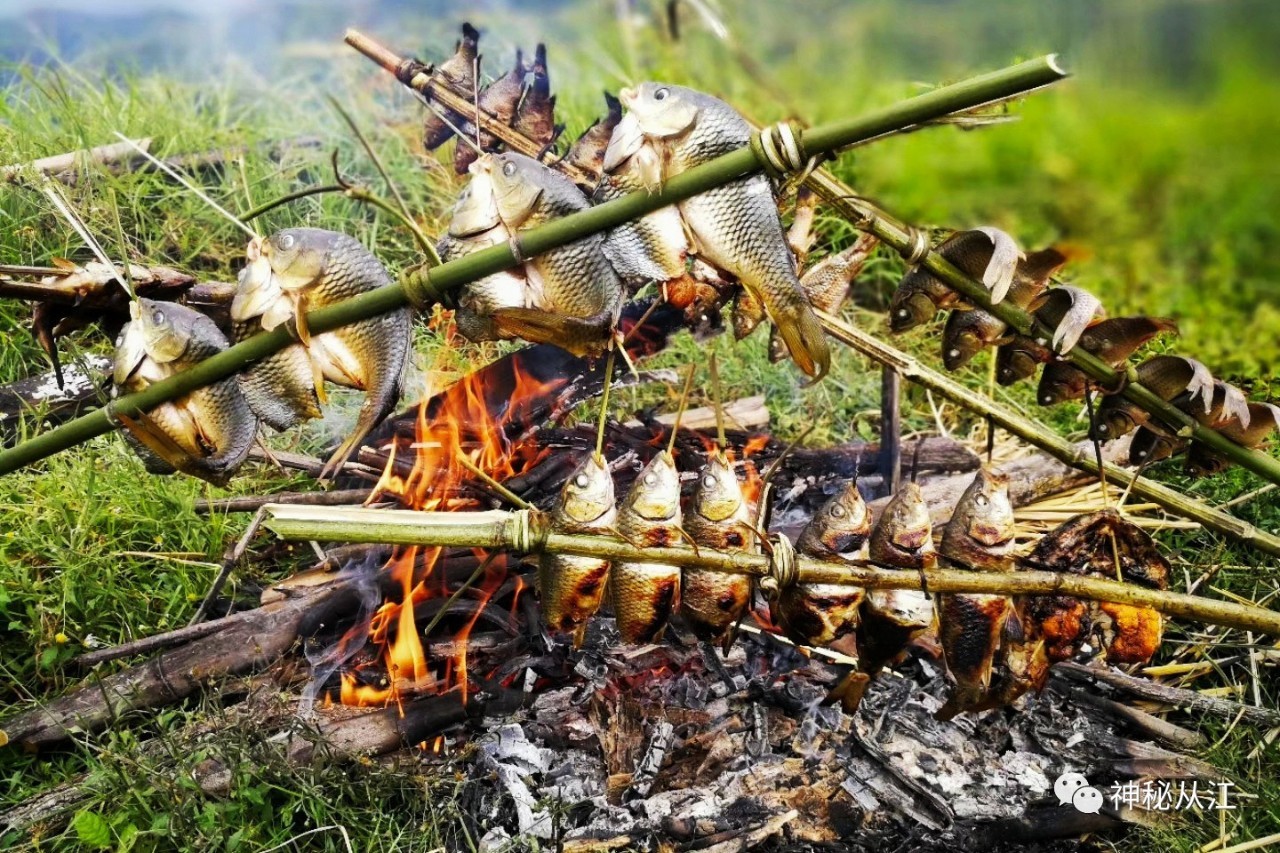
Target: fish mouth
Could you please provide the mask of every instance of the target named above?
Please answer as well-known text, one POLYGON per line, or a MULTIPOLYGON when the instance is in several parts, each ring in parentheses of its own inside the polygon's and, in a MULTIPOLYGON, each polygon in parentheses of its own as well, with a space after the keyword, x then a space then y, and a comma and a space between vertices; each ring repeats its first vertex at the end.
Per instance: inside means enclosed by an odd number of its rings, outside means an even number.
POLYGON ((1011 532, 1004 526, 976 521, 971 528, 970 535, 974 540, 986 546, 995 546, 1007 542, 1011 537, 1011 532))

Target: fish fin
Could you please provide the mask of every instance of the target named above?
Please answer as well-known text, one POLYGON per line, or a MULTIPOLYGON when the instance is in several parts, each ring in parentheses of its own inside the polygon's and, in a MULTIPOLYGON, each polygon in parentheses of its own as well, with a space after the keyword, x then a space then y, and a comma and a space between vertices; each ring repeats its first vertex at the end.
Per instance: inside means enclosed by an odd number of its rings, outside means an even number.
POLYGON ((306 315, 305 294, 294 291, 290 293, 293 303, 293 317, 298 339, 304 347, 310 347, 312 338, 306 315))
POLYGON ((981 227, 974 230, 985 234, 990 240, 993 247, 989 261, 982 275, 982 283, 989 289, 991 304, 998 304, 1005 298, 1012 284, 1019 263, 1024 257, 1013 238, 1002 230, 992 227, 981 227))
POLYGON ((1062 268, 1069 261, 1069 255, 1060 249, 1052 246, 1045 249, 1026 253, 1025 258, 1019 266, 1019 272, 1036 281, 1044 282, 1062 268))
POLYGON ((803 303, 785 313, 773 312, 771 317, 793 360, 804 373, 812 378, 811 384, 820 380, 827 374, 830 364, 830 352, 823 327, 811 307, 803 303))
POLYGON ((309 355, 308 359, 312 372, 312 379, 317 401, 321 405, 328 405, 328 400, 327 393, 325 387, 325 378, 322 364, 318 359, 313 356, 309 355))
POLYGON ((192 469, 193 458, 156 425, 154 421, 145 413, 139 413, 136 418, 117 413, 116 418, 129 432, 140 443, 163 462, 178 471, 186 471, 192 469))
POLYGON ((534 309, 520 308, 505 308, 492 311, 491 318, 495 327, 503 333, 536 343, 550 343, 576 355, 598 355, 611 339, 613 316, 612 311, 604 311, 587 318, 568 317, 534 309))

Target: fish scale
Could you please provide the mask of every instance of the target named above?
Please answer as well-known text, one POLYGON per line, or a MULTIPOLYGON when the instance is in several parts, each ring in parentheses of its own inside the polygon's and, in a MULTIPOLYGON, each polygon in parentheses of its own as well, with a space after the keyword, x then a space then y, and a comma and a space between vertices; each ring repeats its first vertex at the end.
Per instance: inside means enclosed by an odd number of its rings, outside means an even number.
MULTIPOLYGON (((411 311, 408 307, 312 336, 309 344, 295 343, 257 363, 241 374, 241 385, 250 404, 264 421, 279 430, 320 415, 318 387, 322 379, 367 392, 352 432, 335 453, 330 463, 342 458, 395 406, 410 344, 411 311)), ((280 248, 262 250, 269 261, 272 276, 289 275, 291 266, 278 270, 273 264, 315 263, 321 270, 316 278, 301 288, 300 309, 305 313, 392 283, 381 263, 358 241, 348 235, 316 229, 302 228, 283 230, 266 242, 270 247, 283 245, 280 241, 291 237, 300 247, 294 261, 280 260, 280 248)), ((265 329, 262 312, 255 316, 239 318, 233 327, 238 341, 265 329)), ((253 265, 241 279, 241 291, 252 289, 253 265)))
MULTIPOLYGON (((620 636, 625 643, 653 642, 660 639, 680 599, 681 572, 678 567, 656 563, 616 562, 610 574, 609 588, 620 636)), ((679 480, 671 454, 663 450, 640 472, 618 511, 618 528, 624 537, 641 546, 666 547, 678 544, 681 539, 681 514, 679 480)))
MULTIPOLYGON (((768 178, 761 174, 742 178, 679 203, 676 207, 689 233, 693 253, 732 276, 763 305, 766 314, 774 322, 793 360, 804 372, 818 380, 828 371, 830 355, 824 332, 802 290, 768 178)), ((640 157, 652 157, 638 168, 649 171, 647 184, 665 180, 749 143, 753 131, 745 119, 722 100, 687 88, 652 82, 622 92, 620 97, 629 110, 615 129, 605 161, 606 172, 614 174, 640 157)), ((635 248, 643 248, 643 241, 633 241, 635 248)))
MULTIPOLYGON (((729 551, 748 551, 753 547, 755 537, 751 522, 751 506, 742 494, 741 485, 731 465, 721 452, 711 455, 699 476, 689 511, 685 516, 684 528, 697 545, 729 551)), ((699 638, 728 645, 733 641, 736 626, 750 602, 752 581, 749 576, 715 571, 685 568, 681 582, 681 613, 699 638)))
MULTIPOLYGON (((151 473, 168 474, 178 470, 218 484, 224 483, 245 461, 257 433, 257 421, 235 379, 231 377, 201 388, 147 412, 147 419, 190 457, 177 465, 154 452, 126 429, 123 435, 151 473)), ((128 393, 142 390, 152 383, 176 374, 227 349, 229 342, 211 319, 182 305, 139 299, 139 311, 149 312, 159 311, 189 337, 180 357, 166 363, 158 363, 149 358, 140 365, 127 365, 131 373, 115 389, 128 393)), ((136 317, 121 332, 117 360, 127 351, 127 342, 131 334, 141 334, 133 325, 140 322, 136 317)))
MULTIPOLYGON (((601 559, 544 552, 538 559, 538 580, 545 622, 554 633, 574 633, 575 645, 581 644, 588 619, 598 610, 607 587, 611 561, 601 559)), ((558 533, 599 533, 611 530, 617 521, 612 477, 602 456, 593 453, 570 475, 550 516, 552 530, 558 533)))

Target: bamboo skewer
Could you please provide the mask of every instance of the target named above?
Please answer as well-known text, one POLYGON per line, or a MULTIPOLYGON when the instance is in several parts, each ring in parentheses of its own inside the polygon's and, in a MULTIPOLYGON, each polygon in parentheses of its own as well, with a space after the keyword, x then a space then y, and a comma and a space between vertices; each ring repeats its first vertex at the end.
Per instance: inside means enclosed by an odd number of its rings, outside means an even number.
MULTIPOLYGON (((917 359, 832 316, 818 311, 820 319, 829 335, 879 363, 890 366, 909 380, 991 419, 1009 432, 1047 452, 1064 463, 1096 475, 1100 472, 1093 454, 1082 452, 1080 446, 1062 438, 1052 431, 985 396, 969 389, 946 376, 923 365, 917 359)), ((1177 515, 1196 521, 1205 527, 1251 545, 1270 554, 1280 555, 1280 536, 1263 530, 1230 514, 1114 464, 1104 463, 1103 470, 1108 481, 1131 486, 1133 492, 1177 515)))
MULTIPOLYGON (((520 233, 510 243, 491 247, 430 269, 419 268, 406 272, 400 281, 306 314, 306 325, 317 334, 412 305, 421 309, 440 301, 467 284, 518 265, 521 261, 608 229, 771 166, 767 152, 757 136, 753 143, 676 176, 652 194, 643 190, 520 233)), ((284 324, 233 346, 184 372, 73 420, 0 453, 0 476, 118 428, 117 415, 134 416, 236 373, 294 343, 292 324, 284 324)), ((1050 84, 1066 76, 1051 55, 947 86, 862 116, 796 134, 801 150, 810 155, 819 155, 908 126, 1050 84)))
POLYGON ((633 562, 648 562, 776 579, 782 588, 792 583, 848 584, 875 589, 909 589, 939 592, 1020 595, 1061 595, 1152 608, 1170 616, 1280 636, 1280 612, 1254 606, 1138 586, 1107 579, 1041 571, 985 572, 957 569, 932 569, 919 572, 881 568, 863 561, 825 562, 801 555, 779 556, 793 549, 775 548, 773 556, 700 547, 637 547, 621 539, 602 535, 553 533, 540 514, 528 511, 430 512, 267 505, 264 526, 285 540, 352 542, 509 550, 521 553, 554 553, 633 562))
MULTIPOLYGON (((1280 461, 1270 455, 1239 445, 1163 400, 1140 383, 1132 366, 1121 374, 1081 346, 1062 356, 1108 389, 1122 386, 1119 393, 1173 429, 1178 436, 1201 442, 1232 461, 1273 483, 1280 483, 1280 461)), ((917 238, 913 228, 860 198, 826 170, 819 169, 807 176, 805 183, 856 227, 873 235, 906 257, 915 250, 917 238)), ((979 307, 993 314, 1023 335, 1049 340, 1053 333, 1029 313, 1007 301, 992 305, 987 287, 969 277, 935 251, 930 248, 919 262, 942 281, 979 307)))

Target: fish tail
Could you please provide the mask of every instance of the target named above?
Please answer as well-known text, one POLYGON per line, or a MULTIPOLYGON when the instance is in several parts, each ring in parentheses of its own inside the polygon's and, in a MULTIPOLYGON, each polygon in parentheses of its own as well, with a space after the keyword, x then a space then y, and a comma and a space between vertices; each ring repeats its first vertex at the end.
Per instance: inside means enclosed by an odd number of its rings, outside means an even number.
POLYGON ((830 364, 830 354, 824 330, 816 314, 807 304, 801 304, 785 311, 778 311, 773 318, 776 328, 793 360, 802 371, 816 382, 827 374, 830 364))

